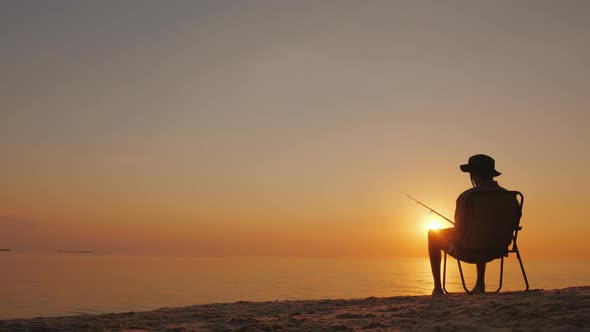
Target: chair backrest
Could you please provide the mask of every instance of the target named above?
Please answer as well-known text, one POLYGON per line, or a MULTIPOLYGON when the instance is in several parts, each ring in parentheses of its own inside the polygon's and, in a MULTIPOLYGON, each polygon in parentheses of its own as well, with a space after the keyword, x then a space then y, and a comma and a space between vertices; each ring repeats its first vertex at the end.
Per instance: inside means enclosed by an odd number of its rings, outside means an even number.
POLYGON ((486 253, 490 253, 492 257, 500 257, 507 254, 509 246, 519 228, 521 214, 524 197, 519 191, 491 191, 489 192, 475 192, 468 196, 465 223, 465 231, 463 235, 462 246, 465 251, 486 253))

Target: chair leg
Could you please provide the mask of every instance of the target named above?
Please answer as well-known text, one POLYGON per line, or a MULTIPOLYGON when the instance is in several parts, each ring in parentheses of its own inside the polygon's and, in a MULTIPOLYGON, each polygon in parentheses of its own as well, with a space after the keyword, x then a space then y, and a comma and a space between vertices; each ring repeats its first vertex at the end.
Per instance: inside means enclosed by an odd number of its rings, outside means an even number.
MULTIPOLYGON (((519 251, 515 251, 518 260, 520 265, 523 276, 526 286, 525 292, 529 290, 529 284, 521 257, 519 251)), ((504 257, 501 257, 500 266, 500 270, 499 283, 498 288, 493 292, 499 292, 503 285, 503 273, 504 257)), ((459 270, 461 278, 462 285, 464 289, 467 293, 472 294, 472 292, 467 289, 465 282, 464 276, 461 265, 460 260, 457 260, 459 270)), ((443 291, 448 294, 449 293, 446 289, 446 268, 447 256, 445 252, 444 262, 443 283, 443 291)))
POLYGON ((446 272, 447 258, 447 254, 445 250, 444 255, 443 273, 443 280, 442 284, 443 290, 444 293, 449 294, 449 293, 446 288, 446 272))
POLYGON ((459 259, 457 259, 457 261, 461 278, 462 284, 462 285, 464 289, 468 294, 472 294, 472 292, 468 290, 466 286, 462 269, 461 264, 459 259))
POLYGON ((529 285, 528 281, 523 264, 520 254, 518 250, 516 250, 517 259, 518 259, 521 269, 526 286, 525 292, 529 290, 529 285))
MULTIPOLYGON (((465 283, 464 276, 462 271, 462 267, 460 263, 460 260, 457 260, 460 274, 463 287, 466 292, 470 294, 474 294, 472 292, 468 290, 465 283)), ((500 276, 498 289, 493 292, 498 292, 500 291, 502 287, 503 273, 503 256, 501 259, 500 272, 500 276)))
POLYGON ((503 258, 505 257, 501 257, 500 274, 499 280, 499 284, 498 288, 493 292, 498 292, 500 291, 502 287, 503 277, 503 265, 504 261, 503 258))

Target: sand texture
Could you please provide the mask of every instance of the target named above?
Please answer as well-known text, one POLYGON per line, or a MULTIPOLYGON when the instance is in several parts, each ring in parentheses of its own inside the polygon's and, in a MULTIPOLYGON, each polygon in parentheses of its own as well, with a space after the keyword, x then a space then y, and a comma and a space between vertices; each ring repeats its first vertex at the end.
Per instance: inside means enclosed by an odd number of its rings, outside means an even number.
POLYGON ((422 296, 411 296, 341 300, 316 300, 294 301, 249 302, 199 305, 177 308, 164 308, 153 311, 81 316, 8 320, 0 321, 0 331, 134 331, 357 331, 577 331, 590 331, 590 286, 547 291, 535 290, 526 293, 520 292, 490 293, 475 295, 455 294, 438 297, 422 296))

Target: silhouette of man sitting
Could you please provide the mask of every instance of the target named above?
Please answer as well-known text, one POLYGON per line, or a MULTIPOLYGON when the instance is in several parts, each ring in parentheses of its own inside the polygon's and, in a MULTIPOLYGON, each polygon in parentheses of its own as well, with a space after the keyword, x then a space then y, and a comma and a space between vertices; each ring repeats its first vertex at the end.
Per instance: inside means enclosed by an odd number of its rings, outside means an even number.
MULTIPOLYGON (((468 163, 460 166, 461 171, 469 173, 473 187, 460 194, 456 201, 455 218, 455 224, 453 228, 434 230, 428 231, 428 247, 431 267, 434 283, 433 295, 443 294, 440 275, 441 255, 441 250, 445 251, 450 255, 455 257, 462 234, 465 227, 466 206, 469 195, 474 192, 485 191, 507 191, 492 179, 502 174, 495 170, 495 163, 494 159, 487 155, 479 154, 469 158, 468 163)), ((479 293, 485 292, 485 273, 486 263, 477 263, 477 277, 475 286, 472 292, 479 293)))

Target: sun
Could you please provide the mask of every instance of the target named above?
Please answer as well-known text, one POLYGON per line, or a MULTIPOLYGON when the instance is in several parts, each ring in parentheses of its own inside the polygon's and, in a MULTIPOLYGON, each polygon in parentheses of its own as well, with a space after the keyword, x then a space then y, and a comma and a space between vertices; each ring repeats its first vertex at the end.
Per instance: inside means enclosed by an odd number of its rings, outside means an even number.
POLYGON ((435 230, 443 228, 443 226, 442 222, 436 219, 432 219, 428 220, 426 226, 428 231, 429 230, 435 230))

